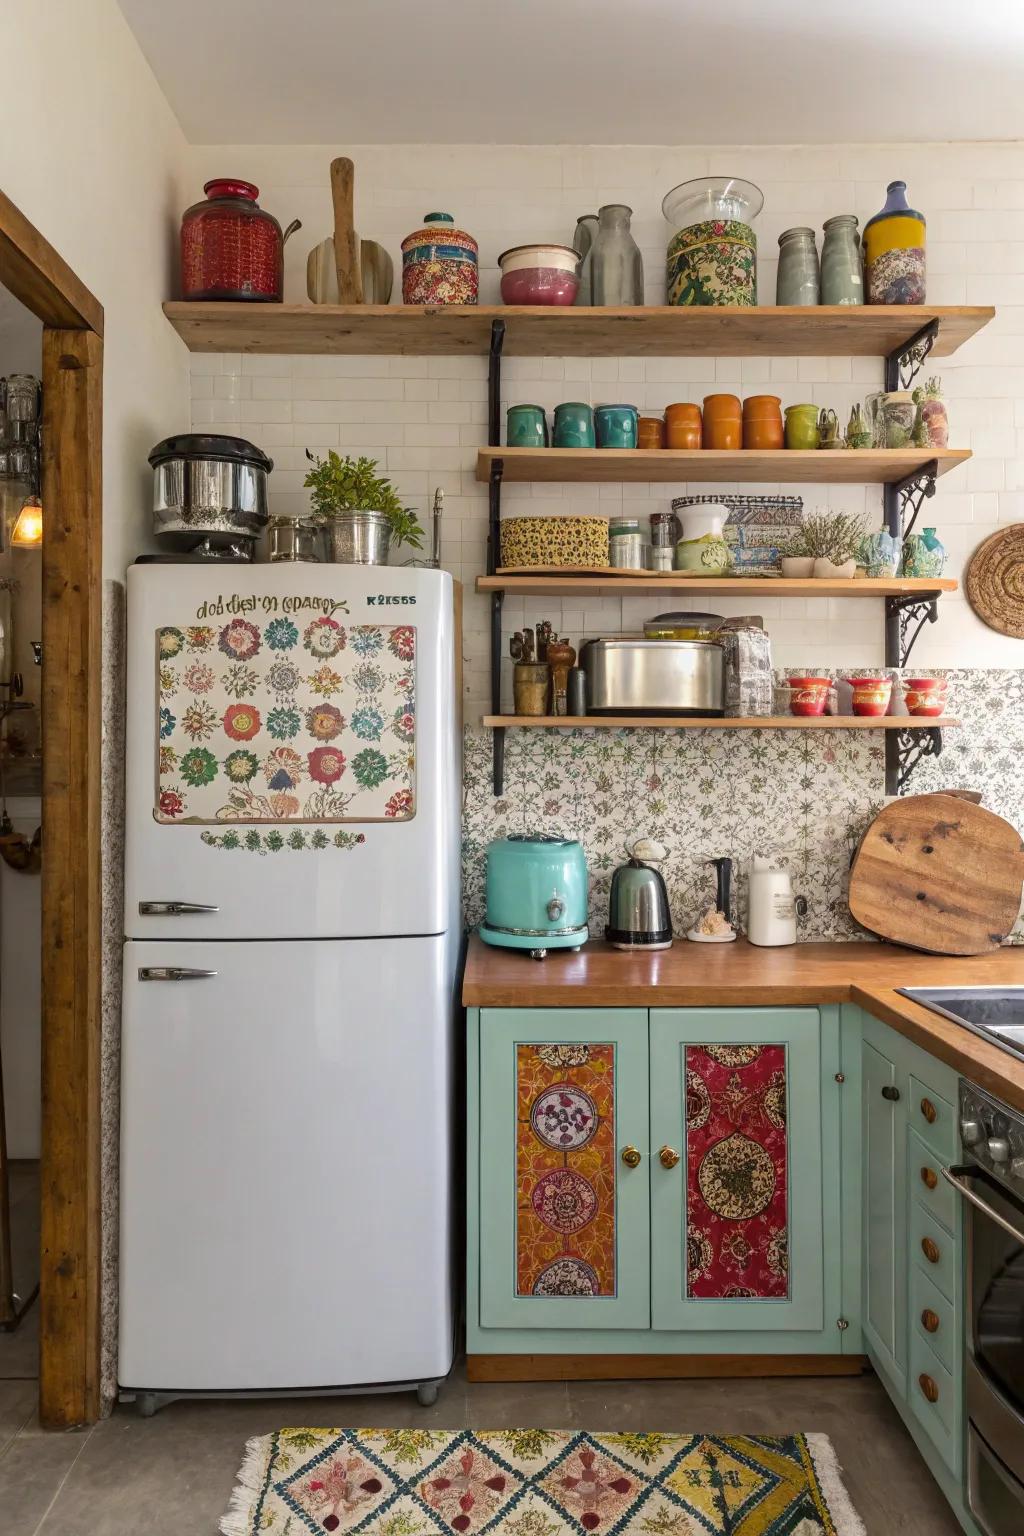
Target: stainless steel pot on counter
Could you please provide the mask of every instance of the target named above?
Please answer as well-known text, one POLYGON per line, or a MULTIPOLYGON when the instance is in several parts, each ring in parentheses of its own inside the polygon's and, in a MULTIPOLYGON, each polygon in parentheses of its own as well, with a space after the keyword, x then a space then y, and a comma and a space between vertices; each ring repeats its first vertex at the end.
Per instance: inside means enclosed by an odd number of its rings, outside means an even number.
POLYGON ((581 647, 579 663, 586 675, 588 713, 638 714, 722 715, 724 711, 724 663, 722 646, 715 641, 652 639, 622 636, 589 640, 581 647))
POLYGON ((268 477, 274 462, 254 444, 243 439, 212 434, 183 434, 162 440, 151 452, 148 460, 154 470, 154 532, 173 548, 190 549, 197 540, 205 540, 211 548, 226 547, 244 540, 254 541, 268 524, 268 477))

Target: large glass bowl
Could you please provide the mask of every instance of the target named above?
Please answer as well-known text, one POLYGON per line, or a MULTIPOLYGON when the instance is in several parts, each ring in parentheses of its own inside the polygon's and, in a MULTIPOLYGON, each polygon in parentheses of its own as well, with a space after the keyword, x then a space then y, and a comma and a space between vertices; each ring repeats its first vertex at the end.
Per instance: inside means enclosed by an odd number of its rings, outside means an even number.
POLYGON ((742 179, 722 176, 696 178, 676 186, 663 199, 662 207, 664 215, 673 229, 679 230, 694 224, 712 220, 730 220, 749 225, 763 207, 764 195, 756 185, 742 179))

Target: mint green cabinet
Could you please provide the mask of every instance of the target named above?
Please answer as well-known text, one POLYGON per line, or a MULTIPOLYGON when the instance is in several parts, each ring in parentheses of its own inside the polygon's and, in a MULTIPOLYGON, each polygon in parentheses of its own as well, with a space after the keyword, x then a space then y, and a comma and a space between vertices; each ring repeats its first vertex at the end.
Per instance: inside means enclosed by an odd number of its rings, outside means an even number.
POLYGON ((823 1136, 823 1120, 838 1131, 840 1088, 836 1081, 838 1022, 833 1009, 822 1022, 816 1008, 652 1010, 651 1018, 651 1104, 652 1318, 654 1329, 821 1330, 825 1319, 827 1246, 834 1328, 839 1306, 839 1135, 823 1136), (829 1244, 825 1243, 825 1190, 828 1194, 829 1244), (823 1052, 832 1070, 822 1075, 823 1052))
POLYGON ((859 1134, 859 1099, 843 1102, 838 1006, 815 1008, 671 1009, 469 1009, 467 1042, 467 1349, 469 1354, 858 1354, 858 1277, 850 1237, 860 1223, 859 1185, 842 1180, 840 1145, 859 1134))
POLYGON ((863 1330, 866 1349, 933 1471, 963 1521, 959 1487, 964 1461, 963 1351, 964 1265, 961 1212, 941 1176, 942 1168, 956 1159, 956 1073, 873 1017, 864 1014, 862 1056, 864 1160, 863 1209, 863 1330))
POLYGON ((906 1133, 905 1106, 895 1063, 874 1043, 864 1040, 862 1068, 863 1113, 863 1303, 862 1328, 880 1366, 900 1385, 906 1376, 906 1219, 904 1142, 906 1133))
POLYGON ((481 1014, 479 1158, 480 1317, 483 1327, 617 1329, 646 1328, 650 1325, 649 1254, 648 1021, 646 1010, 486 1010, 481 1014))

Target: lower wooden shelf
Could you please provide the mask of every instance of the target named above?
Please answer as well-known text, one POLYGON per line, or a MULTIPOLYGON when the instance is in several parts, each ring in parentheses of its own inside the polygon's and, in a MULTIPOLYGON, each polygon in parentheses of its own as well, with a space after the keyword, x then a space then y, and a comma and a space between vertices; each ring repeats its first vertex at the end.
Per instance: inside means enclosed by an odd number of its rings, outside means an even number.
POLYGON ((821 730, 825 729, 858 730, 921 730, 957 727, 961 722, 953 717, 893 716, 880 717, 844 716, 797 717, 791 715, 772 717, 728 717, 605 715, 590 715, 582 717, 564 717, 501 715, 483 715, 484 727, 541 729, 610 728, 716 729, 723 730, 782 729, 821 730))

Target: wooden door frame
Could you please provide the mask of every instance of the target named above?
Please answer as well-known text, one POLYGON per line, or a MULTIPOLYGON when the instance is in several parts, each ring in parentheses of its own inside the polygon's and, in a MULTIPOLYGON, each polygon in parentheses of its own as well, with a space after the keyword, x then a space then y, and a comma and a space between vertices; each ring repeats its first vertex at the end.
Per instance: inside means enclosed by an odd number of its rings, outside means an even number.
POLYGON ((44 516, 42 555, 42 961, 42 1107, 40 1304, 40 1419, 49 1428, 93 1423, 101 1413, 100 1350, 101 1220, 100 1216, 101 850, 100 834, 102 451, 103 308, 62 258, 8 199, 0 192, 0 281, 43 322, 42 358, 43 414, 41 488, 44 516))

